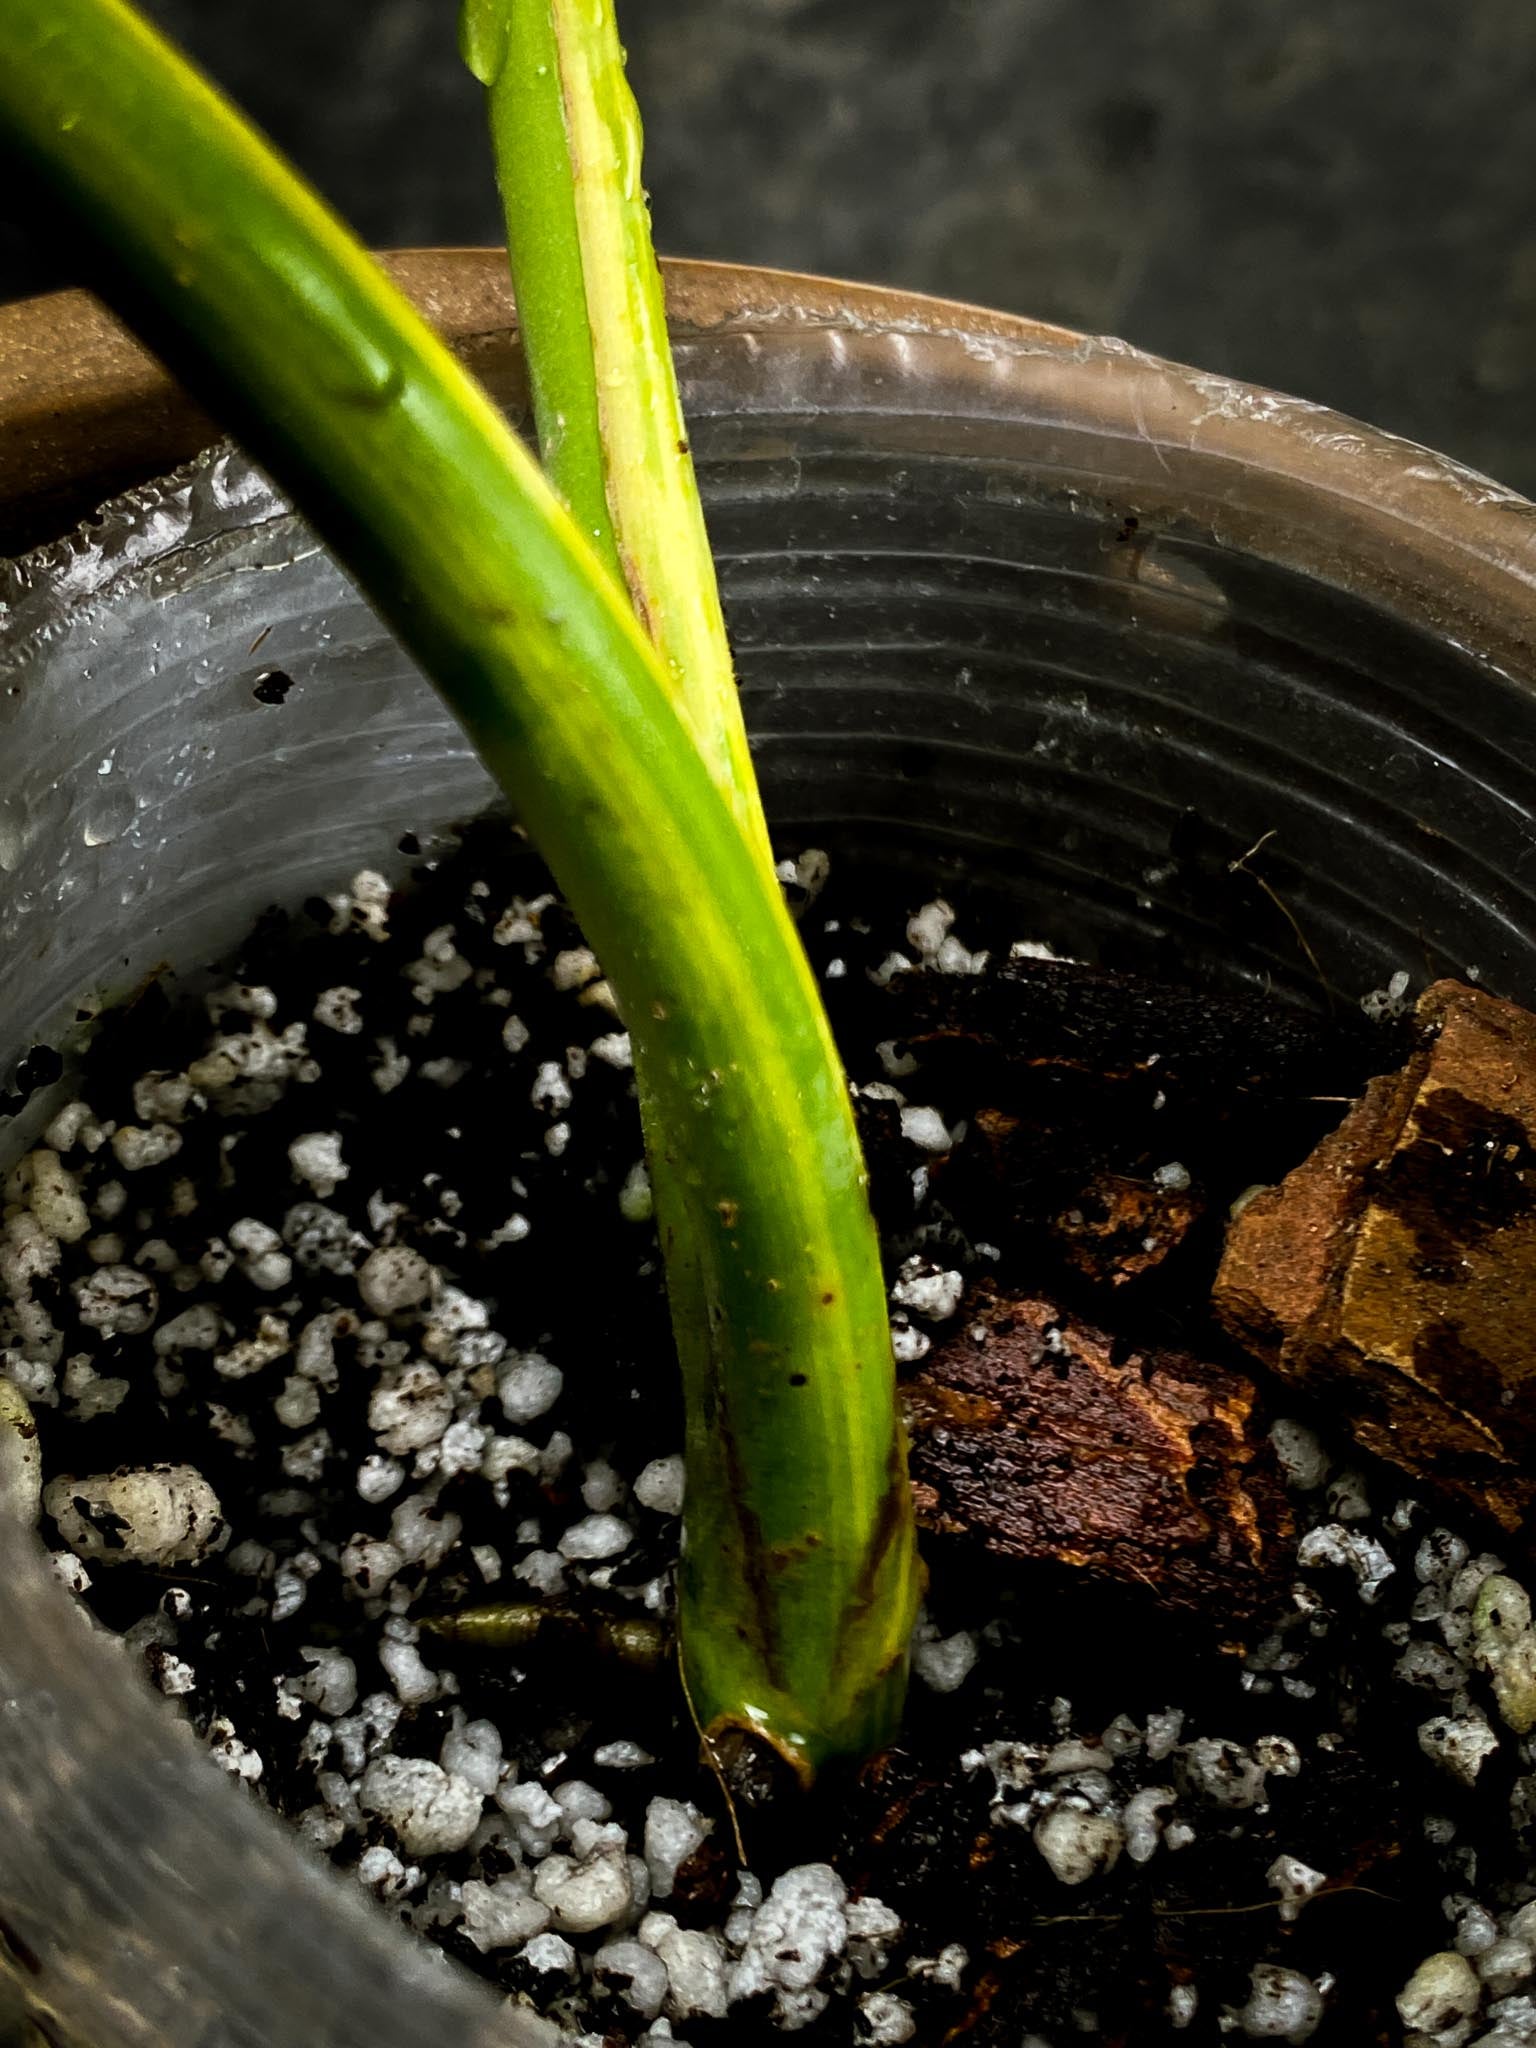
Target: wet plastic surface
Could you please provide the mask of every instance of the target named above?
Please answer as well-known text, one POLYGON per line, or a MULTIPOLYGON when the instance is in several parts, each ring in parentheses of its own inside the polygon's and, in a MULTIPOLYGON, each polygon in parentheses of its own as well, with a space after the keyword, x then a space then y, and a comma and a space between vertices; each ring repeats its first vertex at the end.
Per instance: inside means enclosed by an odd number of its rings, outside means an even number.
MULTIPOLYGON (((1015 925, 1092 958, 1319 995, 1318 971, 1348 1000, 1405 969, 1415 983, 1474 965, 1497 992, 1536 999, 1535 511, 1450 465, 1311 408, 1160 365, 1124 349, 898 298, 884 319, 830 317, 770 278, 737 318, 682 345, 684 379, 769 813, 785 835, 906 876, 926 895, 946 875, 1009 901, 1015 925)), ((271 900, 295 901, 481 809, 490 786, 425 684, 263 481, 226 450, 118 504, 82 535, 0 573, 0 950, 0 1041, 10 1082, 26 1050, 73 1029, 83 991, 120 996, 155 968, 206 961, 271 900)), ((308 1860, 213 1771, 46 1578, 32 1541, 8 1539, 0 1614, 0 1996, 92 2048, 382 2048, 518 2039, 525 2030, 308 1860)), ((9 1129, 14 1144, 46 1106, 44 1094, 9 1129)))

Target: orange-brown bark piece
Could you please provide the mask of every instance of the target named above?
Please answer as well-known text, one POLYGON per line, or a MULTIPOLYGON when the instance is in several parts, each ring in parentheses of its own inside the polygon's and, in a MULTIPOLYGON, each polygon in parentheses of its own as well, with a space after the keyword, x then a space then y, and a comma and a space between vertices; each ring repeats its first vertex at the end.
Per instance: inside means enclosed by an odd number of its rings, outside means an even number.
POLYGON ((1169 1189, 1124 1175, 1103 1172, 1088 1181, 1076 1203, 1051 1218, 1048 1227, 1063 1258, 1088 1280, 1117 1287, 1157 1267, 1186 1239, 1203 1212, 1204 1199, 1186 1189, 1169 1189))
MULTIPOLYGON (((1175 1189, 1080 1158, 1058 1201, 1040 1201, 1040 1189, 1022 1190, 1019 1180, 1037 1171, 1043 1133, 1017 1116, 991 1107, 976 1112, 966 1167, 989 1187, 1013 1236, 1027 1243, 1044 1238, 1069 1267, 1099 1286, 1116 1288, 1156 1268, 1184 1242, 1204 1211, 1204 1197, 1186 1187, 1175 1189)), ((936 1183, 947 1193, 954 1177, 944 1164, 935 1170, 936 1183)))
POLYGON ((1254 1199, 1231 1227, 1215 1288, 1215 1311, 1225 1327, 1257 1356, 1329 1401, 1362 1447, 1517 1529, 1536 1502, 1536 1019, 1515 1005, 1447 981, 1427 990, 1417 1009, 1422 1041, 1400 1073, 1376 1081, 1334 1134, 1277 1187, 1254 1199))
POLYGON ((1019 1561, 1052 1561, 1147 1587, 1168 1604, 1239 1621, 1261 1608, 1281 1567, 1288 1522, 1283 1496, 1255 1425, 1255 1388, 1243 1376, 1175 1351, 1131 1350, 1043 1298, 998 1296, 972 1308, 967 1329, 931 1355, 922 1374, 903 1387, 919 1521, 932 1530, 975 1537, 1000 1556, 1019 1561))

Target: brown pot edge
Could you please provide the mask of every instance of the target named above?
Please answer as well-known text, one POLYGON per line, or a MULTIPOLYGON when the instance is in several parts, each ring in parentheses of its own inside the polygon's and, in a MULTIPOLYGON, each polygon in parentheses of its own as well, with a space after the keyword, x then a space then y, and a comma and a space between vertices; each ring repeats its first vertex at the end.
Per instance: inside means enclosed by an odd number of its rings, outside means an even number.
MULTIPOLYGON (((181 463, 218 437, 218 428, 114 314, 87 290, 67 290, 0 305, 0 554, 12 554, 59 535, 110 497, 181 463)), ((1064 329, 915 294, 724 263, 670 259, 663 264, 671 319, 678 330, 698 332, 774 318, 805 324, 859 323, 991 335, 1048 348, 1076 340, 1064 329)), ((516 313, 503 251, 491 248, 436 248, 386 252, 380 259, 416 305, 459 353, 476 354, 476 344, 515 331, 516 313)))
MULTIPOLYGON (((1369 597, 1536 684, 1536 505, 1442 456, 1311 403, 1156 358, 1119 341, 932 296, 771 269, 687 259, 663 262, 672 325, 681 333, 800 328, 953 339, 1007 373, 995 388, 1044 417, 1138 447, 1150 498, 1176 509, 1191 490, 1219 509, 1233 542, 1369 597)), ((70 291, 0 306, 0 555, 14 554, 64 533, 111 497, 174 467, 217 438, 218 430, 160 365, 90 293, 70 291)), ((386 253, 381 259, 425 315, 472 364, 500 357, 517 320, 502 250, 443 247, 386 253)))

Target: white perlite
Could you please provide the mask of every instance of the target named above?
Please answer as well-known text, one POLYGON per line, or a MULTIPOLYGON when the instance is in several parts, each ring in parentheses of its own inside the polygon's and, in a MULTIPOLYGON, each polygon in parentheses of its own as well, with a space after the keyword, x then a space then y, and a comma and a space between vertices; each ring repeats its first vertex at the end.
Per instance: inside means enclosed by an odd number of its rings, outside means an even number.
POLYGON ((428 1569, 435 1569, 458 1539, 462 1525, 458 1516, 440 1507, 429 1494, 415 1494, 406 1497, 392 1512, 390 1526, 390 1539, 402 1552, 408 1562, 424 1564, 428 1569))
POLYGON ((497 1393, 506 1419, 515 1424, 526 1424, 544 1415, 558 1401, 563 1385, 563 1375, 559 1369, 536 1352, 509 1357, 498 1370, 497 1393))
POLYGON ((63 1165, 56 1151, 39 1147, 22 1164, 31 1177, 25 1200, 41 1228, 49 1236, 63 1243, 74 1243, 89 1233, 91 1227, 89 1214, 74 1174, 63 1165))
POLYGON ((291 1344, 289 1324, 282 1317, 263 1312, 253 1336, 239 1340, 215 1355, 214 1366, 221 1377, 236 1380, 249 1377, 288 1352, 291 1344))
POLYGON ((639 1161, 631 1168, 620 1191, 618 1202, 621 1215, 628 1221, 637 1224, 649 1221, 654 1213, 654 1199, 647 1167, 644 1161, 639 1161))
POLYGON ((363 1029, 363 1020, 356 1007, 361 999, 361 991, 349 985, 337 985, 319 992, 311 1012, 314 1021, 343 1036, 359 1035, 363 1029))
POLYGON ((576 1950, 559 1935, 551 1932, 538 1935, 528 1941, 522 1951, 522 1957, 531 1967, 543 1974, 571 1977, 578 1975, 579 1965, 576 1950))
POLYGON ((1126 1852, 1132 1861, 1139 1864, 1150 1860, 1161 1841, 1166 1816, 1172 1809, 1176 1796, 1173 1788, 1165 1785, 1154 1785, 1138 1790, 1126 1803, 1122 1817, 1126 1852))
POLYGON ((540 1863, 534 1878, 534 1896, 551 1910, 555 1928, 562 1933, 585 1934, 622 1920, 633 1904, 633 1887, 627 1856, 620 1845, 605 1845, 580 1862, 564 1855, 550 1854, 540 1863))
POLYGON ((294 1695, 314 1705, 324 1716, 335 1717, 348 1714, 356 1703, 358 1695, 356 1665, 351 1657, 333 1648, 305 1645, 299 1651, 307 1666, 306 1671, 286 1681, 294 1695))
POLYGON ((1269 1963, 1256 1966, 1251 1973, 1249 1998, 1233 2015, 1243 2034, 1250 2039, 1285 2042, 1299 2047, 1311 2038, 1323 2016, 1323 1999, 1312 1979, 1292 1969, 1269 1963))
POLYGON ((223 1327, 218 1311, 210 1304, 198 1304, 163 1322, 154 1333, 151 1346, 158 1357, 170 1357, 183 1350, 214 1350, 222 1339, 223 1327))
POLYGON ((847 1955, 856 1973, 864 1981, 873 1981, 884 1975, 888 1969, 890 1950, 903 1931, 904 1924, 898 1914, 877 1897, 868 1896, 848 1902, 844 1910, 848 1933, 847 1955))
POLYGON ((925 1628, 921 1624, 912 1644, 913 1667, 917 1675, 930 1690, 943 1694, 956 1691, 971 1673, 978 1659, 979 1648, 976 1636, 971 1631, 959 1631, 947 1637, 939 1637, 930 1624, 925 1628))
POLYGON ((1279 1418, 1270 1426, 1269 1439, 1289 1485, 1301 1492, 1316 1490, 1326 1482, 1332 1464, 1315 1432, 1304 1424, 1290 1418, 1279 1418))
POLYGON ((633 1489, 635 1499, 645 1508, 665 1516, 675 1516, 681 1513, 684 1501, 685 1470, 682 1455, 674 1455, 653 1460, 644 1467, 635 1479, 633 1489))
POLYGON ((817 1984, 830 1963, 842 1954, 847 1938, 844 1883, 830 1864, 796 1866, 778 1878, 763 1905, 757 1910, 743 1951, 731 1973, 727 1990, 733 2002, 771 1994, 779 2026, 794 2032, 813 2022, 827 2006, 829 1993, 817 1984))
POLYGON ((1536 1634, 1532 1628, 1532 1602, 1522 1586, 1507 1574, 1491 1573, 1480 1586, 1472 1613, 1472 1644, 1475 1660, 1490 1674, 1500 1718, 1518 1735, 1528 1735, 1536 1724, 1536 1634))
POLYGON ((93 1274, 70 1282, 80 1323, 105 1338, 139 1335, 151 1327, 158 1311, 158 1288, 150 1276, 124 1264, 109 1264, 98 1268, 93 1274))
POLYGON ((445 1771, 471 1785, 485 1797, 494 1794, 500 1782, 503 1768, 502 1735, 496 1724, 488 1719, 466 1721, 461 1710, 455 1710, 455 1721, 444 1738, 439 1755, 440 1765, 445 1771))
POLYGON ((357 1274, 358 1291, 367 1307, 377 1315, 388 1316, 412 1307, 426 1299, 431 1290, 432 1266, 420 1253, 404 1246, 379 1247, 369 1254, 357 1274))
POLYGON ((386 1640, 379 1645, 378 1656, 380 1665, 390 1679, 400 1703, 407 1706, 426 1704, 436 1698, 440 1689, 439 1677, 423 1662, 416 1644, 386 1640))
POLYGON ((262 1220, 244 1216, 231 1225, 228 1235, 229 1244, 238 1255, 240 1268, 252 1285, 263 1291, 276 1292, 286 1288, 292 1279, 293 1261, 283 1249, 281 1234, 262 1220))
POLYGON ((482 1815, 482 1795, 464 1780, 455 1778, 427 1759, 382 1754, 369 1763, 357 1795, 361 1807, 386 1821, 408 1855, 448 1854, 466 1847, 482 1815))
POLYGON ((666 1898, 671 1896, 679 1866, 703 1844, 711 1830, 711 1825, 692 1804, 663 1797, 652 1799, 647 1809, 644 1832, 644 1858, 650 1874, 653 1897, 666 1898))
POLYGON ((901 1320, 892 1324, 891 1335, 893 1355, 898 1364, 908 1364, 918 1362, 927 1355, 931 1348, 931 1339, 926 1333, 908 1326, 903 1315, 901 1320))
POLYGON ((551 1910, 528 1893, 521 1873, 491 1882, 467 1880, 462 1889, 465 1935, 483 1953, 515 1947, 547 1931, 551 1923, 551 1910))
POLYGON ((909 918, 906 929, 907 941, 926 962, 934 958, 954 925, 955 914, 951 906, 941 898, 925 904, 909 918))
POLYGON ((593 1959, 593 1974, 596 1982, 619 1997, 630 2009, 648 2020, 657 2018, 667 1994, 669 1977, 666 1961, 640 1939, 621 1939, 607 1943, 597 1951, 593 1959))
POLYGON ((218 1497, 202 1474, 186 1464, 168 1464, 79 1478, 60 1474, 43 1491, 43 1507, 56 1523, 64 1543, 80 1558, 105 1565, 130 1562, 160 1567, 197 1561, 211 1550, 225 1529, 218 1497))
POLYGON ((893 1992, 877 1991, 863 1994, 859 2000, 859 2010, 866 2038, 877 2048, 901 2048, 901 2044, 911 2041, 916 2031, 916 2022, 911 2006, 893 1992))
POLYGON ((1402 1017, 1410 1006, 1406 998, 1411 979, 1407 970, 1397 970, 1389 979, 1385 987, 1376 988, 1360 997, 1360 1008, 1371 1021, 1378 1022, 1402 1017))
POLYGON ((1483 1765, 1499 1746, 1498 1738, 1484 1718, 1470 1714, 1462 1717, 1438 1716, 1422 1724, 1417 1731, 1420 1749, 1468 1787, 1474 1784, 1483 1765))
POLYGON ((694 2017, 725 2018, 729 1999, 726 1952, 718 1936, 707 1930, 681 1930, 673 1916, 653 1911, 644 1917, 637 1931, 639 1939, 665 1964, 667 1983, 665 2002, 668 2019, 683 2021, 694 2017))
POLYGON ((1286 1922, 1294 1921, 1307 1901, 1316 1895, 1326 1883, 1326 1876, 1292 1855, 1283 1854, 1271 1864, 1266 1874, 1266 1882, 1280 1894, 1279 1918, 1286 1922))
POLYGON ((146 1128, 129 1124, 122 1125, 113 1133, 112 1148, 119 1165, 127 1172, 135 1172, 161 1165, 178 1153, 183 1145, 180 1133, 169 1124, 157 1123, 146 1128))
POLYGON ((950 1150, 952 1143, 951 1134, 938 1110, 930 1106, 903 1107, 900 1112, 900 1127, 903 1138, 920 1149, 935 1154, 945 1153, 950 1150))
POLYGON ((1482 1988, 1475 1969, 1467 1959, 1451 1950, 1432 1955, 1420 1964, 1396 2000, 1399 2017, 1415 2037, 1422 2037, 1426 2048, 1459 2048, 1467 2039, 1482 1999, 1482 1988))
POLYGON ((417 1451, 441 1438, 453 1418, 453 1396, 435 1366, 417 1358, 386 1373, 372 1395, 368 1409, 368 1422, 383 1450, 395 1454, 417 1451))
POLYGON ((398 1459, 371 1452, 360 1464, 356 1478, 356 1490, 361 1499, 370 1504, 380 1503, 398 1491, 404 1480, 404 1468, 398 1459))
POLYGON ((1493 1942, 1477 1959, 1476 1968, 1488 1996, 1494 1999, 1506 1998, 1528 1983, 1536 1967, 1536 1958, 1527 1943, 1511 1935, 1505 1935, 1493 1942))
POLYGON ((550 968, 550 978, 557 991, 566 992, 583 987, 597 978, 601 971, 598 961, 590 948, 580 947, 556 953, 550 968))
POLYGON ((223 1715, 215 1717, 209 1726, 207 1738, 207 1750, 210 1757, 219 1767, 245 1783, 257 1783, 264 1773, 264 1760, 257 1751, 238 1737, 229 1719, 223 1715))
POLYGON ((931 1320, 945 1320, 956 1313, 964 1293, 964 1277, 960 1271, 939 1268, 915 1254, 903 1263, 900 1274, 890 1293, 891 1303, 931 1320))
POLYGON ((519 1845, 527 1857, 534 1859, 546 1857, 565 1823, 562 1811, 543 1786, 533 1783, 503 1784, 496 1794, 496 1803, 511 1823, 519 1845))
POLYGON ((421 1874, 418 1866, 408 1866, 392 1851, 380 1843, 365 1849, 358 1861, 355 1872, 357 1880, 382 1900, 397 1899, 408 1895, 420 1882, 421 1874))
POLYGON ((555 1786, 552 1797, 569 1824, 583 1819, 603 1824, 609 1819, 611 1812, 610 1801, 595 1787, 585 1780, 572 1779, 555 1786))
POLYGON ((540 1064, 530 1091, 530 1101, 534 1107, 542 1108, 557 1115, 570 1107, 573 1099, 570 1084, 560 1062, 548 1061, 540 1064))
POLYGON ((281 1394, 273 1402, 273 1415, 286 1428, 298 1431, 306 1429, 317 1421, 320 1411, 320 1394, 314 1383, 297 1375, 286 1378, 281 1394))
POLYGON ((1360 1599, 1367 1604, 1375 1604, 1385 1582, 1397 1569, 1379 1540, 1336 1522, 1313 1528, 1303 1538, 1297 1553, 1298 1563, 1305 1568, 1332 1565, 1348 1568, 1356 1577, 1360 1599))
POLYGON ((593 1762, 600 1768, 610 1770, 636 1770, 650 1767, 655 1761, 654 1756, 637 1743, 624 1738, 600 1745, 593 1753, 593 1762))
POLYGON ((628 1547, 632 1533, 628 1524, 618 1517, 610 1514, 592 1514, 569 1526, 560 1537, 558 1547, 560 1554, 570 1560, 601 1561, 616 1557, 628 1547))
POLYGON ((909 919, 906 930, 907 942, 918 952, 924 970, 944 974, 968 974, 981 972, 990 956, 984 951, 972 954, 953 932, 955 912, 944 899, 936 899, 925 904, 909 919))
POLYGON ((1265 1765, 1240 1745, 1218 1737, 1201 1737, 1183 1746, 1178 1756, 1178 1772, 1182 1785, 1218 1806, 1241 1809, 1256 1806, 1265 1794, 1265 1765))
POLYGON ((295 1177, 311 1186, 317 1197, 323 1200, 330 1196, 341 1182, 349 1177, 350 1169, 342 1158, 340 1134, 336 1131, 307 1133, 295 1138, 288 1147, 288 1156, 295 1177))
POLYGON ((1058 1881, 1069 1886, 1078 1886, 1111 1869, 1119 1856, 1123 1838, 1120 1824, 1111 1814, 1087 1812, 1065 1804, 1054 1807, 1037 1825, 1032 1836, 1036 1847, 1058 1881))

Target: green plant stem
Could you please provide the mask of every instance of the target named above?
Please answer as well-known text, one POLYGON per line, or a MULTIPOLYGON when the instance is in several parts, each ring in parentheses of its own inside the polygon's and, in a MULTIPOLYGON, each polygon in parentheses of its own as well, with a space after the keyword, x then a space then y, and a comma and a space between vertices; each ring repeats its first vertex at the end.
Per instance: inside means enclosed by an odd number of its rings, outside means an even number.
POLYGON ((767 864, 771 860, 667 332, 664 296, 641 175, 642 135, 638 110, 627 82, 612 0, 464 0, 460 41, 468 63, 485 85, 513 279, 547 467, 568 499, 578 489, 587 503, 592 471, 601 473, 619 561, 637 613, 667 665, 673 696, 743 827, 767 864), (542 436, 545 417, 565 422, 554 448, 542 436))
POLYGON ((582 252, 572 179, 549 176, 549 166, 568 164, 568 145, 553 23, 544 0, 509 5, 507 0, 467 0, 460 15, 460 46, 465 62, 482 82, 516 78, 543 82, 545 89, 529 89, 516 99, 505 91, 489 90, 495 161, 539 446, 545 471, 618 582, 624 578, 610 520, 592 336, 588 324, 582 252))
POLYGON ((669 701, 670 679, 592 547, 494 407, 339 224, 209 85, 120 0, 0 0, 0 121, 11 143, 95 236, 119 301, 292 495, 437 683, 543 851, 615 986, 630 1030, 669 1201, 662 1220, 671 1258, 683 1239, 692 1320, 685 1349, 690 1507, 683 1601, 700 1618, 683 1643, 688 1684, 706 1734, 756 1728, 808 1777, 828 1758, 862 1754, 890 1737, 899 1707, 918 1577, 880 1271, 849 1100, 814 983, 778 894, 669 701))

